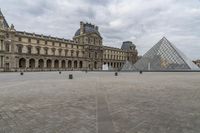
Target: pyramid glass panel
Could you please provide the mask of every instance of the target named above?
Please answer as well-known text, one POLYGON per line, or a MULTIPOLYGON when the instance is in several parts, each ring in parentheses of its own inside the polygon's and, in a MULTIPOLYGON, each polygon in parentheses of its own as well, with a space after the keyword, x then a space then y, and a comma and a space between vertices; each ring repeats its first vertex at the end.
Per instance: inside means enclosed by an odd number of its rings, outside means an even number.
MULTIPOLYGON (((190 60, 179 50, 171 43, 164 37, 145 54, 144 55, 141 59, 136 62, 132 68, 135 68, 137 70, 199 70, 199 68, 190 60)), ((131 69, 133 70, 135 69, 131 69)))
POLYGON ((136 69, 132 63, 128 61, 126 61, 121 70, 124 71, 129 71, 136 70, 136 69))

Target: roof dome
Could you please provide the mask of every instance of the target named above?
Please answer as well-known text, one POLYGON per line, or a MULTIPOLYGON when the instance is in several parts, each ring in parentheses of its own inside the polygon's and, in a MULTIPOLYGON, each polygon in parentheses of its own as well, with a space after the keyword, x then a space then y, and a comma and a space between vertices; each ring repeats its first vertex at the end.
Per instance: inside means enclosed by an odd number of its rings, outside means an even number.
POLYGON ((126 41, 125 43, 124 41, 121 47, 122 50, 134 50, 136 47, 137 46, 130 41, 126 41))
MULTIPOLYGON (((98 27, 91 24, 85 23, 87 24, 83 24, 83 32, 86 33, 95 33, 99 35, 100 36, 101 36, 98 30, 98 27)), ((80 28, 76 31, 75 36, 79 36, 80 34, 80 28)))

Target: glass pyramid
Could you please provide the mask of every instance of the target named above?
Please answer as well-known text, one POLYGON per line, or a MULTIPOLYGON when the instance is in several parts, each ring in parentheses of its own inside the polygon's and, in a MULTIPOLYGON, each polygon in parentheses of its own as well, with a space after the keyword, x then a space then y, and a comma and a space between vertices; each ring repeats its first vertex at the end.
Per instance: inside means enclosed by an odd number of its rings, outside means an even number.
POLYGON ((126 70, 199 70, 199 68, 190 60, 179 50, 170 42, 164 37, 146 53, 144 54, 142 58, 135 63, 132 67, 125 67, 127 68, 131 68, 126 70))
POLYGON ((128 61, 126 61, 121 70, 124 71, 136 70, 136 69, 132 63, 128 61))

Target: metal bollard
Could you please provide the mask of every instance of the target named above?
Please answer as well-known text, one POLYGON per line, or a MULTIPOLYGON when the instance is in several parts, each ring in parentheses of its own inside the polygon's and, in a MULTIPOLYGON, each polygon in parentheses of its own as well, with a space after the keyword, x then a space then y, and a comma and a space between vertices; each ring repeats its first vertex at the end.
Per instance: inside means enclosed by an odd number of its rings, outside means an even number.
POLYGON ((20 75, 23 75, 25 73, 21 72, 20 71, 20 75))
POLYGON ((71 74, 69 74, 69 79, 73 79, 73 75, 71 74))
POLYGON ((139 73, 142 74, 143 73, 140 69, 139 73))
POLYGON ((115 72, 115 76, 118 76, 118 72, 115 72))
POLYGON ((59 71, 59 74, 61 74, 61 71, 59 71))

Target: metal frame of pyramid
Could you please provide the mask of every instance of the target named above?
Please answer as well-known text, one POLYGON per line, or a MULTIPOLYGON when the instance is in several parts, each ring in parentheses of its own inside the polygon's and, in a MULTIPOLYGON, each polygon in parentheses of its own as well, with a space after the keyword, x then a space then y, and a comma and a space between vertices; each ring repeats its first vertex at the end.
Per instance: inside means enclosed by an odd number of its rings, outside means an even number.
POLYGON ((6 20, 1 11, 1 7, 0 10, 0 16, 4 17, 3 18, 3 26, 7 28, 9 28, 9 26, 6 20))
POLYGON ((164 37, 161 40, 148 51, 144 54, 142 58, 139 60, 133 65, 126 63, 124 64, 127 65, 123 67, 122 71, 132 71, 136 70, 151 71, 165 71, 184 70, 200 70, 193 62, 189 59, 178 49, 170 42, 164 37))

